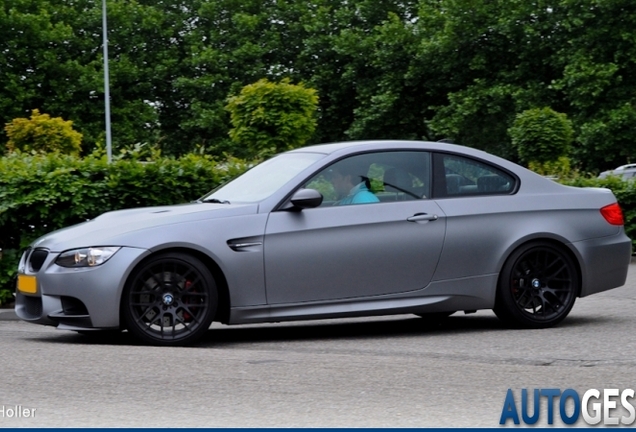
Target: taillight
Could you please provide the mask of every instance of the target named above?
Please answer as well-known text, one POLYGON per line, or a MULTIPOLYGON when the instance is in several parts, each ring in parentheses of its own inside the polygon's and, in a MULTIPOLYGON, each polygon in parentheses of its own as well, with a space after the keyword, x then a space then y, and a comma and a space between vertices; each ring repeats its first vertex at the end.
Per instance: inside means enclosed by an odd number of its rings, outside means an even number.
POLYGON ((623 213, 618 203, 614 203, 606 206, 600 209, 600 212, 607 222, 613 225, 624 225, 624 220, 623 213))

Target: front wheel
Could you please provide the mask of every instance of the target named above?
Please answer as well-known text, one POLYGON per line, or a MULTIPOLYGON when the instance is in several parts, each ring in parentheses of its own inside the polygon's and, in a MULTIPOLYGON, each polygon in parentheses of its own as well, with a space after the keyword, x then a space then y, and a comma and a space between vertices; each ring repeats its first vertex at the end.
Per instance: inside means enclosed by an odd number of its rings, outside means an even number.
POLYGON ((157 256, 147 261, 131 275, 123 294, 122 305, 122 314, 128 330, 137 338, 148 344, 168 346, 173 345, 188 345, 197 341, 208 329, 216 313, 218 298, 217 289, 213 276, 204 264, 195 257, 181 253, 169 253, 157 256))
POLYGON ((547 242, 534 242, 523 246, 513 252, 506 262, 500 275, 494 312, 504 322, 515 327, 530 328, 545 328, 553 326, 562 321, 571 311, 579 291, 580 283, 577 268, 572 258, 563 249, 547 242))

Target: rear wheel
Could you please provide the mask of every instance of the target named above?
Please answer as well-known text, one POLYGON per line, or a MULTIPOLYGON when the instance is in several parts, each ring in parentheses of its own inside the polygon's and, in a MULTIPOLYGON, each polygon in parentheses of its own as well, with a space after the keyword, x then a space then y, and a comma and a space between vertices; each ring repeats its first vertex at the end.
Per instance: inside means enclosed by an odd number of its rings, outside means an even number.
POLYGON ((500 275, 496 302, 494 311, 501 320, 512 326, 527 328, 544 328, 554 326, 563 320, 571 311, 579 291, 580 283, 576 265, 571 257, 563 249, 548 242, 533 242, 519 248, 511 255, 505 264, 500 275))
POLYGON ((130 278, 123 293, 122 312, 128 330, 136 337, 146 343, 156 345, 187 345, 195 342, 207 331, 216 313, 218 301, 217 289, 213 276, 201 261, 194 257, 183 253, 167 253, 152 258, 135 271, 130 278))

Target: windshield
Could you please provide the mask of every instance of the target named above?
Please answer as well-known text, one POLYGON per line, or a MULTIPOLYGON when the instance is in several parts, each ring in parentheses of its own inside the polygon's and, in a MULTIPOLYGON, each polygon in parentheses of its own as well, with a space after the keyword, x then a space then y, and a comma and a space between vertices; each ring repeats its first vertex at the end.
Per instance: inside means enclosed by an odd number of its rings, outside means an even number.
POLYGON ((314 153, 286 153, 274 157, 256 166, 230 182, 216 189, 201 199, 203 201, 230 203, 249 203, 258 202, 272 195, 295 176, 325 155, 314 153))

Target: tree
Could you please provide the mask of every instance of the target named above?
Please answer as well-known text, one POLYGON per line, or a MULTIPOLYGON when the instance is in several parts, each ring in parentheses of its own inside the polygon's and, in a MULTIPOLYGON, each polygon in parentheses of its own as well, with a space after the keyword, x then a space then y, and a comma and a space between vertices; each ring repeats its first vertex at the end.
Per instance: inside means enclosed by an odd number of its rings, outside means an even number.
POLYGON ((284 79, 278 84, 270 82, 266 79, 261 79, 255 83, 244 87, 238 95, 229 97, 226 109, 230 112, 232 128, 229 133, 231 139, 237 144, 245 148, 250 156, 265 156, 302 146, 310 139, 315 130, 316 124, 315 115, 318 103, 318 97, 314 89, 304 87, 302 83, 297 85, 291 84, 289 79, 284 79))
MULTIPOLYGON (((111 102, 114 147, 157 142, 164 154, 179 155, 199 147, 215 155, 235 152, 235 144, 227 137, 231 126, 225 107, 227 94, 237 95, 242 87, 263 78, 279 83, 284 77, 317 90, 320 96, 316 130, 309 142, 331 142, 346 139, 404 138, 436 140, 446 138, 515 160, 518 156, 508 133, 517 113, 544 105, 567 115, 574 127, 571 158, 585 170, 602 170, 627 162, 636 151, 636 44, 632 43, 636 21, 636 3, 632 0, 491 0, 483 3, 472 0, 286 0, 108 0, 111 102)), ((101 22, 101 2, 93 0, 54 2, 47 0, 10 0, 0 6, 0 123, 27 116, 32 108, 74 121, 74 127, 83 134, 87 150, 104 139, 104 117, 101 22)), ((0 134, 0 149, 7 138, 0 134)))
POLYGON ((222 147, 234 152, 218 138, 222 135, 227 136, 228 125, 219 94, 237 94, 243 86, 263 78, 277 82, 284 78, 304 83, 320 93, 316 132, 310 142, 328 142, 355 138, 420 137, 425 126, 423 117, 417 110, 422 93, 410 86, 403 86, 415 40, 412 27, 404 23, 416 16, 418 0, 357 0, 353 2, 334 0, 313 0, 309 2, 260 0, 217 0, 202 3, 190 38, 192 55, 184 60, 192 74, 177 81, 176 88, 192 101, 180 130, 188 134, 188 139, 211 145, 218 152, 222 147), (393 37, 391 31, 405 27, 393 37), (376 45, 383 48, 375 55, 376 45), (375 98, 379 86, 382 94, 375 98), (392 21, 389 14, 396 16, 392 21))
MULTIPOLYGON (((102 35, 102 18, 101 1, 87 0, 75 0, 71 2, 51 2, 47 0, 11 0, 0 4, 0 74, 3 84, 0 88, 0 121, 4 123, 30 112, 32 107, 39 107, 43 112, 73 120, 75 126, 83 135, 87 149, 104 139, 104 117, 102 35)), ((108 0, 110 84, 113 143, 115 147, 156 140, 168 134, 173 141, 180 142, 172 131, 180 129, 173 121, 187 116, 186 99, 175 89, 174 81, 188 71, 183 59, 189 55, 184 38, 189 35, 197 6, 197 0, 108 0)), ((3 145, 7 141, 0 136, 3 145)))
POLYGON ((561 75, 559 69, 554 63, 555 53, 565 42, 562 29, 559 22, 567 11, 559 0, 540 2, 497 0, 477 3, 470 0, 443 1, 422 0, 417 30, 423 37, 416 57, 414 70, 425 83, 433 105, 432 114, 427 120, 434 138, 452 137, 456 142, 486 150, 514 160, 517 155, 509 140, 508 129, 514 120, 515 114, 537 106, 552 106, 565 113, 567 105, 561 101, 561 94, 550 85, 561 75))
POLYGON ((350 60, 345 68, 354 86, 355 97, 351 120, 345 131, 347 138, 352 139, 420 139, 428 136, 425 114, 429 101, 420 81, 411 79, 410 75, 413 59, 420 41, 411 22, 407 18, 411 9, 405 8, 385 15, 379 15, 383 20, 372 26, 371 30, 365 27, 344 29, 335 41, 336 47, 340 52, 348 54, 350 60))
POLYGON ((586 170, 597 171, 612 169, 633 159, 636 152, 636 45, 633 40, 636 23, 636 3, 630 0, 561 0, 568 12, 560 24, 567 32, 568 37, 567 44, 562 44, 556 56, 551 61, 559 67, 561 75, 552 85, 562 93, 571 107, 567 113, 574 123, 576 132, 575 141, 580 144, 574 149, 574 155, 586 170))
POLYGON ((29 152, 31 151, 44 152, 57 152, 74 155, 79 155, 81 148, 82 134, 72 129, 73 121, 64 121, 61 117, 52 118, 47 114, 40 114, 39 109, 33 109, 30 119, 22 118, 18 118, 5 125, 5 130, 9 139, 6 147, 11 151, 17 150, 29 152))
MULTIPOLYGON (((5 124, 18 117, 29 116, 33 107, 38 107, 43 111, 53 115, 75 120, 76 127, 83 131, 86 118, 91 115, 91 110, 86 109, 91 85, 91 71, 93 67, 78 44, 77 31, 66 18, 75 15, 82 16, 82 9, 87 1, 80 0, 74 3, 72 7, 66 4, 51 5, 47 0, 15 0, 2 2, 0 7, 0 79, 3 84, 0 88, 0 123, 5 124), (74 110, 83 115, 74 116, 74 110)), ((5 148, 6 140, 5 136, 0 136, 1 147, 5 148)), ((94 87, 98 88, 99 79, 94 87)))

